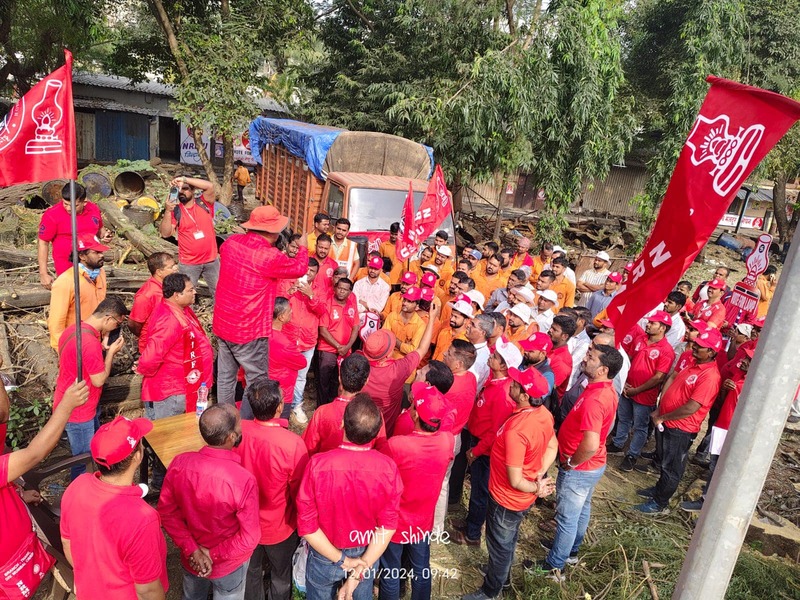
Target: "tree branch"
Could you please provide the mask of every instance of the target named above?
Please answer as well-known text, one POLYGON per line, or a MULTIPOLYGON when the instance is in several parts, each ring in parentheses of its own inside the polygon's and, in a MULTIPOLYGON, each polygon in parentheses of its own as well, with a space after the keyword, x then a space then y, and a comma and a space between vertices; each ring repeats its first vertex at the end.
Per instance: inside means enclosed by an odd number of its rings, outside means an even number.
POLYGON ((514 0, 505 0, 507 19, 509 30, 509 35, 514 36, 516 32, 516 25, 514 15, 514 0))
POLYGON ((189 76, 189 70, 181 54, 179 45, 176 34, 168 15, 161 0, 147 0, 156 19, 167 37, 167 41, 171 52, 172 53, 181 76, 186 80, 189 76))
POLYGON ((355 13, 369 31, 374 31, 374 26, 370 20, 359 10, 351 0, 346 0, 348 5, 355 13))

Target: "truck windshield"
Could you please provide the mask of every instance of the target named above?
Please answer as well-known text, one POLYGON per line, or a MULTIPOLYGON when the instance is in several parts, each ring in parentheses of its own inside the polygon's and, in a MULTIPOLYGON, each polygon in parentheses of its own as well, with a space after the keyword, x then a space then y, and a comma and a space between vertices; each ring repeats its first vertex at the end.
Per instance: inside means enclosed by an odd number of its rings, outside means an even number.
MULTIPOLYGON (((388 231, 392 223, 400 221, 407 191, 363 188, 351 188, 349 201, 348 218, 351 222, 351 231, 374 231, 383 230, 388 231)), ((448 215, 441 227, 453 235, 453 226, 452 215, 448 215)), ((415 209, 419 208, 425 192, 414 192, 414 205, 415 209)))

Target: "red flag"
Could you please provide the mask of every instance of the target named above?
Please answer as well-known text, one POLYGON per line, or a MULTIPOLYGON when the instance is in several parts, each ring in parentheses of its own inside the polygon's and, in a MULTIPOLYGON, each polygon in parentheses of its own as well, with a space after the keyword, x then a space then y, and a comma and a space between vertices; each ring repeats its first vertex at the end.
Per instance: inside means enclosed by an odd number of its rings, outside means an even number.
POLYGON ((434 173, 428 184, 427 190, 418 210, 413 214, 413 190, 410 184, 409 192, 404 205, 398 247, 396 254, 402 260, 407 260, 444 220, 452 210, 450 196, 446 186, 442 170, 437 164, 434 173))
POLYGON ((22 183, 32 183, 61 178, 77 179, 76 139, 72 89, 72 54, 65 49, 66 64, 39 82, 14 105, 0 124, 0 186, 9 186, 22 183))
POLYGON ((652 232, 642 252, 634 262, 629 278, 609 305, 608 313, 621 339, 645 314, 666 297, 705 244, 743 183, 757 165, 800 116, 800 104, 781 95, 709 75, 710 88, 678 160, 652 232))

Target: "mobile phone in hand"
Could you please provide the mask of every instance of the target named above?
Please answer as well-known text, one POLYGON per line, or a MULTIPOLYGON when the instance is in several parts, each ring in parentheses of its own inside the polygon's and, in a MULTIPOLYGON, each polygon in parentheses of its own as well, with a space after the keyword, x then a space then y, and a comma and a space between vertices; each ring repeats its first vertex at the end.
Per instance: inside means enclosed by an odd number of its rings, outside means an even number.
POLYGON ((169 197, 168 201, 175 204, 178 200, 179 189, 176 187, 171 187, 170 190, 169 197))
POLYGON ((121 332, 121 327, 118 327, 110 332, 109 331, 107 343, 109 347, 115 343, 120 336, 121 332))

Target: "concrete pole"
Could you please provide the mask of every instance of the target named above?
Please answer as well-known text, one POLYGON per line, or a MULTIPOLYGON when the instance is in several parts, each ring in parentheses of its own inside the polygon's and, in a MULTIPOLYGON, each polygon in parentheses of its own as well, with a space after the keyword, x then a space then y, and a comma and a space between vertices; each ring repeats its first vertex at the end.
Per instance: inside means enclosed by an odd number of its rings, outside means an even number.
POLYGON ((800 240, 796 239, 791 247, 753 360, 729 431, 672 598, 676 600, 723 600, 745 536, 785 425, 791 404, 800 383, 800 240))

